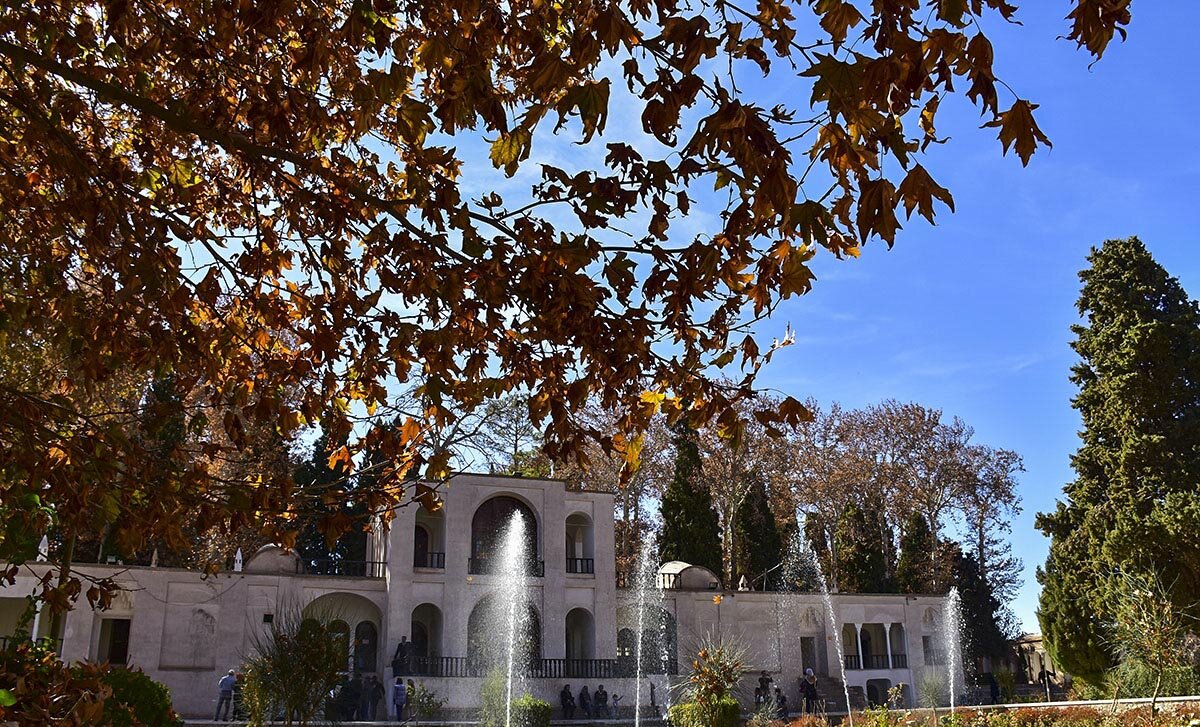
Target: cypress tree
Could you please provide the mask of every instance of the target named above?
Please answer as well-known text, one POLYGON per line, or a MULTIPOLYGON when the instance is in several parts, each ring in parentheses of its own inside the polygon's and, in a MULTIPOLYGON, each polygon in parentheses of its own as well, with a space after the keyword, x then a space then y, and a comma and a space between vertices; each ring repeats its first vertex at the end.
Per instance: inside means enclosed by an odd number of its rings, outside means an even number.
POLYGON ((675 427, 673 440, 675 451, 674 476, 663 496, 661 505, 663 524, 660 540, 660 552, 664 561, 676 560, 708 568, 715 574, 723 573, 719 522, 710 494, 700 481, 701 459, 694 432, 685 425, 675 427))
MULTIPOLYGON (((754 482, 736 514, 736 534, 735 583, 743 575, 752 580, 780 564, 784 549, 782 535, 770 506, 766 485, 761 478, 756 477, 754 482)), ((774 588, 780 581, 780 571, 777 567, 764 581, 767 586, 774 588)))
POLYGON ((1155 571, 1171 575, 1173 601, 1195 617, 1200 596, 1200 433, 1200 309, 1136 238, 1108 241, 1089 255, 1090 267, 1079 274, 1083 285, 1078 307, 1085 323, 1073 327, 1073 347, 1080 358, 1070 377, 1080 390, 1072 402, 1083 420, 1082 444, 1071 462, 1077 478, 1064 488, 1066 499, 1054 512, 1039 514, 1036 525, 1051 538, 1050 556, 1037 576, 1043 587, 1038 617, 1050 654, 1065 670, 1088 681, 1097 681, 1115 660, 1105 637, 1117 596, 1108 577, 1113 572, 1155 571))
POLYGON ((956 547, 954 571, 954 580, 960 594, 963 623, 964 646, 968 663, 977 663, 984 657, 995 659, 1002 657, 1007 649, 1008 640, 998 624, 1002 605, 988 582, 984 577, 974 556, 970 554, 964 554, 956 547))
POLYGON ((855 502, 846 507, 838 521, 834 536, 834 556, 837 562, 838 586, 840 591, 858 593, 882 593, 891 591, 887 570, 886 546, 883 541, 880 525, 881 513, 873 509, 867 512, 855 502))
POLYGON ((914 512, 906 518, 901 534, 896 569, 896 585, 899 593, 926 594, 935 592, 934 555, 937 551, 937 543, 925 517, 918 512, 914 512))

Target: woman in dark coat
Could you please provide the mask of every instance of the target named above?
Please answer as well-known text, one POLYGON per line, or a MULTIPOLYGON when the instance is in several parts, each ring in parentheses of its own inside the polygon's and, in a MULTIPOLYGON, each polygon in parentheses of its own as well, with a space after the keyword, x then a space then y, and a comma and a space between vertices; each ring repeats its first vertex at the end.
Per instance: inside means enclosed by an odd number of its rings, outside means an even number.
POLYGON ((585 718, 590 718, 592 701, 586 685, 584 685, 580 690, 578 702, 578 707, 585 718))

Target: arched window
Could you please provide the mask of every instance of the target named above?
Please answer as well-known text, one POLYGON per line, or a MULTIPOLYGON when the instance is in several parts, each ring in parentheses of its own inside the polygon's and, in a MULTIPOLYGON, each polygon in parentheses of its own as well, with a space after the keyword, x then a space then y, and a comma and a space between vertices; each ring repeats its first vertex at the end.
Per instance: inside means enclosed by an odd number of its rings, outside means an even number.
POLYGON ((378 632, 375 624, 369 621, 362 621, 356 626, 354 648, 354 667, 356 671, 366 673, 376 672, 378 668, 378 632))
MULTIPOLYGON (((438 607, 429 603, 418 605, 413 611, 411 618, 411 640, 412 644, 410 654, 415 657, 432 659, 441 655, 442 630, 442 613, 438 607)), ((423 672, 413 670, 419 674, 423 672)))
POLYGON ((428 562, 428 558, 430 541, 430 536, 429 532, 425 526, 419 524, 415 526, 414 535, 414 563, 420 567, 428 567, 423 565, 428 562))
POLYGON ((580 513, 574 513, 567 518, 565 528, 566 550, 566 571, 570 573, 587 574, 594 573, 594 550, 592 522, 587 515, 580 513))
POLYGON ((435 511, 429 511, 423 505, 415 512, 414 540, 414 567, 423 568, 443 569, 445 565, 445 515, 441 510, 435 511))
POLYGON ((536 560, 538 556, 538 521, 532 509, 522 501, 510 496, 496 496, 482 503, 473 516, 472 523, 471 558, 484 563, 498 557, 503 538, 516 512, 522 515, 525 527, 524 532, 527 555, 530 560, 536 560))
POLYGON ((565 621, 566 653, 567 660, 590 660, 595 658, 595 635, 594 618, 590 612, 582 608, 575 608, 568 612, 565 621))
POLYGON ((624 673, 634 673, 637 662, 637 629, 640 621, 642 627, 641 648, 641 670, 643 674, 678 674, 678 662, 677 624, 673 615, 664 608, 647 605, 644 619, 639 619, 637 607, 624 607, 618 614, 618 667, 624 673))
MULTIPOLYGON (((471 612, 468 622, 468 656, 471 662, 486 669, 488 665, 504 663, 508 659, 506 630, 507 626, 507 613, 500 599, 493 594, 488 594, 479 601, 471 612)), ((523 669, 541 657, 542 638, 540 618, 532 604, 526 603, 524 608, 518 611, 517 628, 517 662, 523 669)))
POLYGON ((353 667, 351 659, 352 655, 350 628, 346 622, 339 619, 329 623, 328 630, 331 636, 343 654, 342 662, 347 665, 347 672, 353 667))

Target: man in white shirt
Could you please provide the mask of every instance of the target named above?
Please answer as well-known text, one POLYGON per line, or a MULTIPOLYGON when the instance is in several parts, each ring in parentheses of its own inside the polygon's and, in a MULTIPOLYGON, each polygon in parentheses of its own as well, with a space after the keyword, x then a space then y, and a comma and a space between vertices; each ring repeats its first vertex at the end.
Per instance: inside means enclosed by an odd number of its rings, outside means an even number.
POLYGON ((219 699, 215 715, 214 716, 214 721, 228 721, 230 709, 233 699, 233 692, 236 681, 235 671, 231 669, 227 674, 220 679, 218 685, 219 699), (223 706, 225 713, 224 718, 221 717, 221 712, 223 706))

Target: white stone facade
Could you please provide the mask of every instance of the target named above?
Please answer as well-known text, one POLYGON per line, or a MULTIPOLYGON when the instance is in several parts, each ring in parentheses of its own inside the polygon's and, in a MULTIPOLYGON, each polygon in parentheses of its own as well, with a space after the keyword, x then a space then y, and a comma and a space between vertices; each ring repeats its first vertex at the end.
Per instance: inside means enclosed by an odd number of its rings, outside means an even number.
MULTIPOLYGON (((562 684, 598 686, 622 695, 626 712, 634 704, 633 645, 637 628, 635 597, 615 568, 612 494, 569 491, 556 480, 466 474, 455 476, 443 491, 444 507, 434 514, 415 506, 401 509, 388 528, 368 540, 368 563, 338 565, 327 575, 308 574, 295 556, 271 547, 246 558, 244 569, 207 576, 183 569, 111 565, 77 565, 79 572, 96 577, 113 576, 128 587, 107 612, 93 612, 84 604, 67 616, 61 649, 64 659, 125 660, 170 687, 178 711, 185 716, 211 717, 217 698, 216 681, 253 649, 255 635, 285 605, 337 614, 355 644, 348 668, 390 678, 393 653, 402 638, 410 644, 403 672, 449 700, 449 708, 467 709, 476 705, 482 680, 477 655, 482 647, 501 638, 473 619, 499 583, 489 572, 495 519, 516 507, 535 522, 528 592, 540 644, 526 688, 556 705, 562 684)), ((664 629, 647 629, 671 655, 658 671, 685 670, 691 650, 706 637, 719 637, 745 648, 749 672, 767 671, 799 710, 798 680, 808 666, 820 676, 820 691, 831 712, 844 705, 832 629, 827 628, 824 604, 818 595, 722 590, 711 572, 684 564, 666 564, 661 575, 664 629)), ((856 694, 881 700, 890 686, 917 683, 923 669, 938 669, 943 599, 933 596, 833 595, 833 606, 846 645, 848 682, 856 694)), ((33 564, 11 586, 0 588, 0 636, 11 633, 44 565, 33 564)), ((669 701, 664 676, 658 678, 657 704, 669 701)), ((39 629, 44 635, 48 619, 39 619, 39 629)), ((754 675, 745 680, 752 694, 754 675)))

